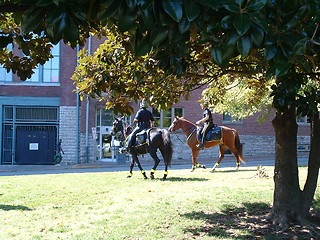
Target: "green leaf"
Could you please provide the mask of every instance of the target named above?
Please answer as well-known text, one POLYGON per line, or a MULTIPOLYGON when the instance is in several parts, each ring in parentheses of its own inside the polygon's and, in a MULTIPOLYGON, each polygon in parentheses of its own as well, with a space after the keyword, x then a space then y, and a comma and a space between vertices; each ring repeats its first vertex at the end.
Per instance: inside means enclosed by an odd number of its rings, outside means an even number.
POLYGON ((240 15, 241 10, 241 6, 240 6, 234 2, 232 1, 228 1, 228 3, 226 4, 224 4, 225 9, 226 9, 231 12, 235 13, 239 13, 240 15))
POLYGON ((193 1, 185 1, 184 5, 185 11, 187 17, 190 22, 192 21, 199 16, 200 12, 200 9, 197 3, 193 1))
POLYGON ((271 60, 275 55, 277 51, 277 50, 276 46, 272 45, 268 45, 270 46, 266 46, 264 52, 265 57, 267 61, 271 60))
POLYGON ((187 18, 182 18, 179 24, 179 29, 181 33, 184 33, 190 29, 190 23, 187 18))
POLYGON ((139 30, 140 28, 142 33, 143 32, 149 30, 154 29, 154 17, 150 10, 149 9, 145 9, 147 10, 141 12, 141 16, 142 20, 139 25, 139 30))
POLYGON ((263 30, 258 26, 254 24, 252 25, 251 26, 251 30, 250 32, 251 38, 256 47, 260 47, 260 46, 262 43, 264 39, 264 37, 265 35, 263 30))
POLYGON ((300 55, 306 48, 306 47, 308 40, 307 38, 304 38, 302 39, 296 43, 294 47, 293 48, 293 54, 296 55, 300 55))
POLYGON ((251 42, 249 37, 247 36, 242 36, 237 42, 237 46, 240 54, 244 57, 246 57, 248 54, 251 48, 251 42))
POLYGON ((232 26, 232 20, 231 16, 226 16, 221 20, 221 24, 220 22, 222 28, 226 29, 230 29, 232 26))
POLYGON ((247 5, 248 6, 246 6, 249 11, 258 11, 262 9, 266 4, 267 0, 256 0, 252 1, 249 1, 247 5))
POLYGON ((299 59, 295 61, 298 62, 307 72, 311 72, 312 71, 312 67, 311 67, 310 63, 303 58, 299 59))
POLYGON ((277 62, 276 66, 275 73, 276 76, 280 76, 284 75, 288 72, 292 65, 292 63, 290 62, 277 62))
POLYGON ((128 11, 128 9, 122 8, 120 8, 118 12, 118 26, 120 31, 123 32, 128 31, 133 25, 135 21, 135 17, 136 13, 132 11, 128 11))
POLYGON ((138 44, 134 47, 134 51, 136 56, 143 56, 147 54, 151 50, 151 46, 149 42, 148 43, 148 38, 147 36, 143 38, 142 39, 142 40, 138 42, 138 44))
POLYGON ((182 4, 183 4, 182 0, 162 0, 161 3, 164 10, 167 14, 177 22, 180 22, 181 19, 183 14, 183 8, 182 4))
POLYGON ((218 10, 220 5, 219 6, 219 1, 215 0, 198 0, 197 2, 202 5, 206 7, 209 7, 217 11, 218 10))
POLYGON ((234 19, 233 20, 233 25, 234 25, 236 29, 240 36, 246 33, 249 29, 251 25, 251 22, 247 14, 239 14, 241 15, 236 15, 234 19))
POLYGON ((225 45, 226 45, 227 48, 233 48, 236 44, 239 38, 239 35, 235 32, 234 32, 230 34, 229 33, 228 38, 225 45))
POLYGON ((79 39, 79 31, 78 27, 74 21, 70 16, 68 19, 68 27, 65 29, 63 34, 64 34, 66 40, 72 42, 74 42, 79 39))
POLYGON ((11 35, 9 36, 0 36, 0 48, 6 48, 9 44, 13 42, 13 39, 11 35))
POLYGON ((99 11, 98 18, 99 19, 103 21, 108 18, 111 17, 117 12, 121 5, 121 1, 115 0, 113 0, 109 6, 104 10, 100 12, 99 11))
POLYGON ((221 49, 217 48, 212 48, 211 53, 211 57, 213 58, 214 62, 220 66, 221 66, 223 62, 223 58, 221 49))
POLYGON ((31 9, 24 12, 22 19, 22 28, 25 33, 31 32, 36 29, 40 26, 43 20, 45 13, 45 11, 41 8, 35 8, 37 9, 32 8, 31 9))
POLYGON ((163 41, 168 35, 168 29, 166 28, 155 28, 151 31, 150 38, 151 45, 155 45, 163 41))

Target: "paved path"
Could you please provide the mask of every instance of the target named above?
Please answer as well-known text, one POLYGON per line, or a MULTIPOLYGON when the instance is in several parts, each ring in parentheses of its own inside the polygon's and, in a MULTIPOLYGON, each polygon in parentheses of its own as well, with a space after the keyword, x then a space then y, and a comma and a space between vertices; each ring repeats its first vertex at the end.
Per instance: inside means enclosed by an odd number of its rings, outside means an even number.
MULTIPOLYGON (((0 176, 28 175, 43 174, 52 174, 75 173, 102 172, 129 171, 129 161, 124 165, 119 165, 114 162, 102 162, 98 161, 93 163, 85 163, 73 165, 64 165, 60 166, 48 165, 0 165, 0 176)), ((247 164, 241 164, 241 167, 255 167, 259 165, 266 166, 274 166, 274 156, 269 155, 265 156, 246 156, 247 164)), ((191 169, 191 160, 173 160, 172 167, 168 170, 185 169, 191 169)), ((218 168, 231 167, 235 167, 235 158, 227 156, 222 162, 218 168)), ((213 166, 216 160, 203 160, 199 159, 198 161, 202 164, 206 165, 208 172, 213 166)), ((307 166, 308 159, 307 155, 302 155, 298 157, 298 162, 299 166, 307 166)), ((141 161, 142 165, 145 170, 150 170, 154 164, 151 162, 145 162, 141 161)), ((157 170, 164 170, 164 165, 161 161, 157 170)), ((133 170, 139 170, 136 166, 133 170)))

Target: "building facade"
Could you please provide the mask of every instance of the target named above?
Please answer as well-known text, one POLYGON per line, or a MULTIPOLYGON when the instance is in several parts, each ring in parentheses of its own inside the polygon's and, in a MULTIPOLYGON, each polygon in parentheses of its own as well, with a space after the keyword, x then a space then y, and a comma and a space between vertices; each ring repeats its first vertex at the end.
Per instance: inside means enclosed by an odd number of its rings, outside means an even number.
MULTIPOLYGON (((44 65, 37 68, 32 78, 26 81, 21 81, 11 73, 7 73, 4 68, 0 68, 0 112, 1 119, 0 132, 1 164, 54 164, 59 139, 61 139, 64 152, 62 164, 74 164, 97 161, 115 161, 118 147, 120 143, 114 137, 110 136, 110 131, 113 120, 113 114, 111 110, 105 110, 104 103, 88 98, 80 101, 71 77, 77 64, 77 50, 61 43, 52 48, 54 58, 44 65)), ((257 115, 234 123, 229 115, 214 115, 214 122, 219 125, 224 125, 237 129, 240 135, 241 141, 244 145, 244 155, 274 154, 275 141, 271 118, 260 124, 256 121, 257 115)), ((202 110, 198 101, 201 97, 201 89, 194 91, 188 100, 182 99, 170 109, 160 111, 150 108, 156 118, 158 127, 168 128, 175 115, 182 116, 194 123, 202 117, 202 110)), ((179 132, 171 135, 174 146, 174 159, 185 158, 190 158, 190 151, 185 143, 185 136, 179 132)), ((299 132, 298 147, 303 151, 307 151, 309 142, 309 123, 302 117, 299 121, 299 132)), ((218 149, 208 149, 201 152, 200 157, 218 157, 218 149)), ((102 41, 91 38, 88 42, 87 48, 92 53, 102 41)), ((134 109, 138 110, 138 104, 133 104, 134 109)), ((129 123, 132 118, 127 118, 129 123)))

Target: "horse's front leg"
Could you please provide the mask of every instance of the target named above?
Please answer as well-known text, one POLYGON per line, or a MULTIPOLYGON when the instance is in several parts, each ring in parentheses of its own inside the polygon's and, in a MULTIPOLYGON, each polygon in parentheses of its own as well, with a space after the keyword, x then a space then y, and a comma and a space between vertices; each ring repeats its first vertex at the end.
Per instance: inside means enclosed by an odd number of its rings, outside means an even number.
POLYGON ((217 163, 216 162, 213 168, 212 168, 211 172, 214 172, 216 169, 220 164, 224 157, 225 151, 225 147, 222 145, 220 145, 219 148, 220 149, 219 154, 219 159, 217 163))
POLYGON ((149 152, 154 161, 154 165, 151 170, 150 177, 152 179, 154 179, 154 174, 158 165, 159 165, 160 161, 160 160, 157 155, 156 152, 157 151, 153 149, 149 149, 149 152))
POLYGON ((193 148, 192 151, 192 165, 193 163, 191 171, 192 173, 196 168, 197 167, 203 168, 206 169, 205 165, 201 165, 201 164, 197 162, 197 158, 199 154, 199 149, 197 148, 193 148))
POLYGON ((141 172, 144 177, 144 179, 148 179, 146 175, 146 173, 143 169, 138 158, 136 154, 132 154, 132 160, 130 166, 130 172, 128 177, 131 177, 132 175, 132 170, 134 166, 135 161, 136 162, 138 167, 139 168, 141 172))

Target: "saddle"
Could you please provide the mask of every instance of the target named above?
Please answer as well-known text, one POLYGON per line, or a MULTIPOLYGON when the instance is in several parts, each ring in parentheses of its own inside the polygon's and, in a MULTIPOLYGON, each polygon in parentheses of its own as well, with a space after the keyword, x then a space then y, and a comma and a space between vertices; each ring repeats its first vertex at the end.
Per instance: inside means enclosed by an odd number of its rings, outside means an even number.
MULTIPOLYGON (((218 126, 216 126, 214 127, 208 131, 208 132, 205 137, 205 141, 210 141, 221 140, 221 132, 222 128, 218 126)), ((197 134, 198 140, 200 143, 202 139, 202 135, 201 133, 203 129, 203 127, 197 129, 197 134)))
POLYGON ((150 130, 151 132, 152 128, 147 128, 149 129, 145 129, 140 132, 136 134, 136 140, 134 144, 135 147, 138 147, 142 145, 149 144, 150 134, 150 130))

